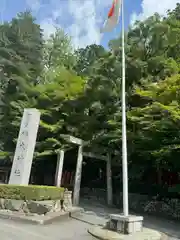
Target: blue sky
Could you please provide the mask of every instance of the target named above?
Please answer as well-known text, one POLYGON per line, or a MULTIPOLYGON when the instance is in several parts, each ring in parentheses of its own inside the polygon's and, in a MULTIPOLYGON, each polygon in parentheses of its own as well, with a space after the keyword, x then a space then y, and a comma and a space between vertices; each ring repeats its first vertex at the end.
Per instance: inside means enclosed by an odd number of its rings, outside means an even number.
MULTIPOLYGON (((0 0, 0 21, 10 20, 19 12, 27 9, 31 9, 33 14, 43 29, 46 37, 50 34, 54 32, 56 26, 63 28, 72 38, 73 43, 75 47, 84 47, 89 44, 95 43, 99 44, 100 43, 107 47, 109 40, 114 38, 118 36, 120 32, 120 25, 116 27, 112 33, 108 33, 104 34, 102 38, 100 38, 99 30, 103 23, 106 18, 107 14, 112 3, 112 0, 15 0, 0 0)), ((164 15, 168 9, 172 9, 176 7, 176 3, 180 3, 180 0, 124 0, 125 4, 125 24, 127 29, 128 25, 138 19, 142 20, 150 16, 154 13, 157 12, 164 15)))

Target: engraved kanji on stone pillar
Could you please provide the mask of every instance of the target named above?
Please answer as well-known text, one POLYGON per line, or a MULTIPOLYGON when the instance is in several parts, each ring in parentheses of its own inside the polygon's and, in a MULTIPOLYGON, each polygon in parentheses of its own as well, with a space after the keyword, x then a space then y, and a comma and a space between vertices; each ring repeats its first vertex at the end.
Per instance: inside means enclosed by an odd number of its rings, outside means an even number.
POLYGON ((37 134, 40 120, 40 112, 36 109, 31 108, 33 109, 24 109, 24 111, 21 123, 19 134, 14 157, 10 175, 9 184, 28 185, 30 176, 33 157, 36 141, 37 134))

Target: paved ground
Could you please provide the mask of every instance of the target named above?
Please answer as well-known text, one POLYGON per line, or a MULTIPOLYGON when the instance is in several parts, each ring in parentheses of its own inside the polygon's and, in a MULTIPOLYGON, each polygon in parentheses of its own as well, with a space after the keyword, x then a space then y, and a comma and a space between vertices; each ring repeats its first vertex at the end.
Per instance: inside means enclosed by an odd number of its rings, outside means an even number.
MULTIPOLYGON (((144 226, 164 233, 168 235, 170 237, 167 239, 172 240, 180 240, 180 223, 175 222, 148 216, 146 215, 144 215, 144 226)), ((109 208, 97 203, 98 202, 93 203, 92 201, 87 200, 83 200, 83 202, 81 202, 81 206, 85 208, 84 209, 91 212, 95 212, 98 216, 105 218, 108 218, 108 215, 112 213, 120 213, 120 210, 118 209, 113 208, 109 208)))
MULTIPOLYGON (((79 220, 73 219, 54 223, 50 225, 40 226, 37 225, 23 224, 9 220, 4 220, 0 219, 0 240, 61 240, 70 240, 74 239, 81 240, 96 240, 92 236, 87 233, 87 229, 92 225, 89 224, 96 224, 99 222, 103 223, 110 213, 116 213, 120 211, 118 209, 103 207, 105 206, 95 204, 83 201, 82 205, 88 213, 85 213, 79 220), (90 211, 95 212, 100 218, 95 217, 90 211), (90 222, 88 223, 84 222, 90 222)), ((162 220, 155 218, 145 216, 145 226, 156 230, 161 231, 169 235, 169 240, 175 240, 180 239, 180 225, 173 222, 162 220)))
POLYGON ((75 220, 71 219, 73 220, 69 220, 58 223, 58 222, 51 225, 40 226, 36 225, 22 224, 9 220, 0 220, 0 239, 3 240, 71 240, 75 239, 80 240, 92 240, 96 239, 94 238, 89 234, 87 232, 89 225, 80 221, 75 220))

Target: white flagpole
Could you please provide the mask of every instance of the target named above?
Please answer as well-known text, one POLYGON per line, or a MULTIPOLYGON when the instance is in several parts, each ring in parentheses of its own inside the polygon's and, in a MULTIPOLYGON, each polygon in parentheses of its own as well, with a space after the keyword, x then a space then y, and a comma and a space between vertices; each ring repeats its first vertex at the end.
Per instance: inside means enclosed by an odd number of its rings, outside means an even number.
POLYGON ((125 71, 125 57, 124 30, 124 0, 122 0, 122 42, 122 164, 123 182, 123 210, 124 216, 128 216, 129 215, 128 196, 128 173, 127 154, 127 147, 126 120, 126 95, 125 76, 126 78, 125 71))

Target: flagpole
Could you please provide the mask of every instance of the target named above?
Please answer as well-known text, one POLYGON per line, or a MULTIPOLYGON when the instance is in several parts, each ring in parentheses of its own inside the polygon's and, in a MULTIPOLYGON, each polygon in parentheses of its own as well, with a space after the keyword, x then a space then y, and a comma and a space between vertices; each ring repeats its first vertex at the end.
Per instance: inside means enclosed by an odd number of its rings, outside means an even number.
POLYGON ((126 120, 126 93, 125 76, 126 78, 125 71, 125 46, 124 41, 125 43, 124 36, 124 0, 122 0, 122 42, 122 87, 121 85, 122 89, 122 165, 123 183, 123 212, 124 216, 128 216, 129 215, 128 196, 128 173, 127 154, 127 147, 126 120))

